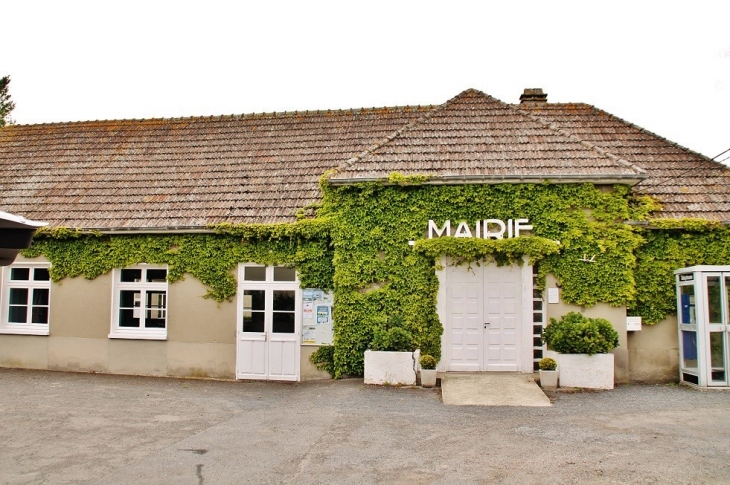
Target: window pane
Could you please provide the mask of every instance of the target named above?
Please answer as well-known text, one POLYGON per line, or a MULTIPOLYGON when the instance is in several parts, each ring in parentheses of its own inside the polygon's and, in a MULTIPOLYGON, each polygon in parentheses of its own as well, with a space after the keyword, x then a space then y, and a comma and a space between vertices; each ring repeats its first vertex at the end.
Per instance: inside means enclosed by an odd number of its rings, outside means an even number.
POLYGON ((120 307, 125 308, 130 308, 139 307, 141 298, 139 291, 129 290, 121 290, 120 293, 120 307))
POLYGON ((265 290, 244 290, 243 307, 244 310, 258 310, 263 311, 265 308, 265 290))
POLYGON ((681 286, 680 289, 681 317, 681 324, 695 324, 696 322, 695 304, 694 287, 692 284, 687 286, 681 286))
POLYGON ((27 306, 9 306, 9 312, 8 321, 11 323, 27 323, 27 306))
POLYGON ((295 313, 285 313, 273 312, 272 333, 294 333, 295 327, 295 313))
POLYGON ((712 332, 710 333, 711 373, 711 379, 714 381, 725 381, 725 362, 724 339, 723 332, 712 332))
POLYGON ((50 280, 49 269, 47 268, 35 268, 34 270, 34 274, 33 279, 36 281, 48 281, 50 280))
POLYGON ((295 291, 274 291, 273 294, 274 299, 273 304, 273 311, 295 311, 295 291))
POLYGON ((120 309, 119 318, 119 327, 139 327, 140 319, 134 316, 140 311, 137 309, 120 309))
POLYGON ((49 305, 49 289, 45 288, 34 288, 33 291, 33 296, 32 305, 34 306, 38 305, 42 305, 46 306, 49 305))
POLYGON ((26 281, 30 279, 30 268, 11 268, 11 273, 10 278, 11 280, 26 281))
POLYGON ((163 283, 167 281, 167 269, 147 269, 146 274, 146 282, 161 282, 163 283))
POLYGON ((278 266, 274 266, 274 281, 296 281, 296 272, 295 268, 289 268, 278 266))
POLYGON ((10 288, 10 299, 9 303, 12 305, 27 305, 28 301, 28 288, 10 288))
POLYGON ((166 308, 166 291, 150 291, 146 293, 146 301, 145 328, 165 328, 166 308))
POLYGON ((697 368, 697 349, 696 332, 690 331, 682 331, 682 333, 683 368, 697 368))
POLYGON ((48 307, 32 307, 32 318, 31 323, 36 324, 48 324, 48 307))
POLYGON ((244 281, 266 281, 266 267, 245 266, 244 269, 244 281))
POLYGON ((264 312, 248 311, 243 311, 243 332, 257 332, 259 333, 264 332, 264 312))
POLYGON ((141 282, 142 278, 142 269, 121 269, 121 282, 141 282))
POLYGON ((708 276, 707 281, 708 309, 709 323, 722 323, 722 314, 721 295, 720 276, 708 276))

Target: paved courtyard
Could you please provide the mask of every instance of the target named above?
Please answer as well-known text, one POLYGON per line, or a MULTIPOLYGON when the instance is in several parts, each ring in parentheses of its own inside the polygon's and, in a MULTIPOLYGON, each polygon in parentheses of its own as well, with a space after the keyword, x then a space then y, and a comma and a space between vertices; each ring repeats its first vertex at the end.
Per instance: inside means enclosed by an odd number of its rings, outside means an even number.
POLYGON ((359 380, 323 381, 292 384, 253 382, 226 382, 45 372, 0 369, 0 483, 201 484, 276 483, 308 484, 323 483, 396 483, 611 484, 651 483, 662 484, 730 483, 730 392, 703 392, 678 386, 623 386, 607 392, 556 393, 551 408, 443 406, 438 390, 368 387, 359 380))

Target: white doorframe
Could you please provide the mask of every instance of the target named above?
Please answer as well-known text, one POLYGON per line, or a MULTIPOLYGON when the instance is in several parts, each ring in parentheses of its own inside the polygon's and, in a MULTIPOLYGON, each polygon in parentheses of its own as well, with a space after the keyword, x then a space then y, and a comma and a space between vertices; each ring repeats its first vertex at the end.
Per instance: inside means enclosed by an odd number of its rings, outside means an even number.
POLYGON ((300 376, 302 295, 297 276, 292 280, 278 281, 274 271, 275 267, 250 264, 240 264, 238 274, 238 288, 236 320, 236 379, 245 379, 300 381, 300 376), (275 303, 276 292, 283 292, 282 298, 288 299, 290 291, 294 296, 293 315, 293 333, 288 329, 284 332, 274 332, 274 316, 278 313, 279 317, 291 314, 289 310, 277 310, 275 303), (244 313, 249 317, 255 313, 261 321, 260 325, 251 325, 244 333, 244 313), (258 280, 252 281, 245 278, 246 268, 252 268, 260 272, 258 280), (244 305, 250 306, 254 299, 258 301, 256 309, 244 310, 244 305))
MULTIPOLYGON (((533 364, 532 351, 533 347, 532 291, 533 286, 532 267, 525 262, 522 266, 516 265, 520 272, 520 320, 518 341, 519 345, 517 352, 517 372, 533 373, 533 364)), ((439 289, 437 295, 437 310, 439 318, 444 327, 441 346, 442 356, 438 366, 439 371, 465 370, 463 369, 451 369, 452 358, 451 353, 452 341, 451 324, 447 310, 447 300, 449 279, 447 268, 458 271, 471 271, 480 272, 487 271, 491 268, 496 267, 495 263, 486 264, 482 263, 479 267, 475 262, 470 267, 466 265, 454 268, 449 266, 451 262, 450 258, 442 257, 439 263, 443 269, 437 271, 437 276, 439 280, 439 289)), ((485 359, 482 355, 479 360, 479 370, 486 370, 485 359)), ((486 349, 482 348, 480 352, 484 353, 486 349)), ((482 290, 482 300, 485 294, 482 290)), ((482 343, 484 339, 480 337, 482 343)))

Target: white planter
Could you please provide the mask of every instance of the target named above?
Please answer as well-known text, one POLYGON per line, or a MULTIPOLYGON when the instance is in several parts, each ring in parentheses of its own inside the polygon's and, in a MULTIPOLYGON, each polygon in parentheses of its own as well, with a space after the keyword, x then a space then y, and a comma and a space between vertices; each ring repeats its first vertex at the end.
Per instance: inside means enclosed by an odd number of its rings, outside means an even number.
POLYGON ((544 389, 548 389, 552 390, 557 389, 558 385, 558 370, 539 370, 540 386, 544 389))
POLYGON ((437 378, 437 372, 434 368, 433 370, 429 369, 421 369, 420 372, 421 383, 422 387, 431 388, 436 386, 437 378))
POLYGON ((609 353, 607 354, 597 354, 590 356, 586 354, 561 354, 558 354, 558 367, 560 370, 560 387, 567 387, 585 388, 596 389, 614 389, 614 355, 609 353))
POLYGON ((364 384, 415 385, 416 381, 416 358, 413 352, 397 352, 373 351, 367 350, 364 356, 364 384))

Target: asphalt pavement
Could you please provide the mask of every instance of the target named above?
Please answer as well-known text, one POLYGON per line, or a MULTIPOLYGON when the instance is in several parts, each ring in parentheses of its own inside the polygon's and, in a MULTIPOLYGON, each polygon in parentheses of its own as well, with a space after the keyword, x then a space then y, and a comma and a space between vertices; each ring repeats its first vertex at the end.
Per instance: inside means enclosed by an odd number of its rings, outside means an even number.
POLYGON ((0 483, 147 484, 234 484, 245 483, 338 484, 400 483, 409 484, 560 484, 564 483, 629 484, 709 484, 730 483, 730 392, 702 391, 674 385, 621 386, 611 391, 550 394, 553 407, 451 406, 442 404, 439 389, 364 386, 361 379, 314 381, 296 384, 191 380, 0 369, 0 483))

